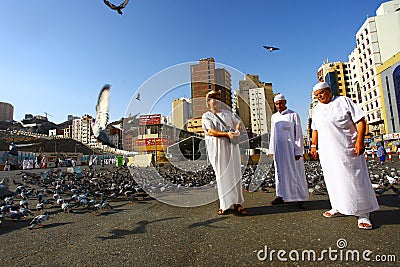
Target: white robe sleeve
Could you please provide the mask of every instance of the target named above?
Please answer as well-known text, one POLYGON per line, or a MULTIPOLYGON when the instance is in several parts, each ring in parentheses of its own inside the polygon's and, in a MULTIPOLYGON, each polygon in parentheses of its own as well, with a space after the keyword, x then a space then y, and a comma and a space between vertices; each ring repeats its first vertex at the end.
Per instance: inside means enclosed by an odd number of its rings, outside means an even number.
POLYGON ((208 134, 208 130, 211 129, 215 129, 215 126, 213 122, 209 117, 207 112, 202 115, 202 125, 203 131, 204 131, 207 136, 208 134))
POLYGON ((271 121, 271 130, 269 143, 269 147, 268 154, 275 154, 274 145, 275 147, 274 139, 275 141, 275 126, 274 117, 272 114, 271 121))
POLYGON ((295 149, 294 150, 295 156, 301 156, 303 155, 303 151, 304 143, 302 131, 300 118, 298 114, 296 113, 294 113, 294 120, 295 124, 294 129, 295 132, 294 133, 295 140, 294 145, 295 149))

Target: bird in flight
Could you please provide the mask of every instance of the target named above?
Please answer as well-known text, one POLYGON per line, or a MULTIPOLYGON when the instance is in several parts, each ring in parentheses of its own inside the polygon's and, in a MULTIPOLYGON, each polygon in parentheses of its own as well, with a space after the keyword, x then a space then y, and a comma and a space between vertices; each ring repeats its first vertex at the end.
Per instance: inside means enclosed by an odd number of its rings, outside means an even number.
POLYGON ((116 10, 121 16, 122 14, 122 9, 125 8, 129 1, 130 0, 124 0, 124 1, 121 5, 117 6, 111 3, 107 0, 104 0, 104 3, 109 7, 114 10, 116 10))
POLYGON ((138 93, 136 97, 137 100, 140 101, 141 101, 140 96, 141 98, 140 93, 138 93))
POLYGON ((96 117, 94 121, 92 121, 91 125, 93 133, 97 140, 101 142, 102 144, 107 145, 114 148, 115 146, 109 139, 106 134, 105 130, 107 126, 109 117, 109 103, 110 89, 110 85, 106 83, 103 87, 99 95, 98 100, 96 107, 96 117))
POLYGON ((279 48, 270 46, 266 46, 264 45, 263 47, 271 52, 275 50, 279 50, 279 48))

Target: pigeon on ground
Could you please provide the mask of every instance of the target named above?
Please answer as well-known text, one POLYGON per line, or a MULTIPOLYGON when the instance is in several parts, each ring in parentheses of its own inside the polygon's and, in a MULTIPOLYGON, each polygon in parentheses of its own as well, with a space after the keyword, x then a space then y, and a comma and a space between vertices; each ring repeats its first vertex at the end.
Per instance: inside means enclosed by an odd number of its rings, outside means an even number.
POLYGON ((103 87, 99 95, 98 100, 96 107, 96 117, 94 121, 92 120, 91 126, 92 128, 93 134, 97 140, 101 142, 104 145, 111 146, 109 147, 115 148, 115 146, 109 139, 106 134, 105 130, 107 126, 109 117, 109 103, 110 89, 110 85, 106 83, 103 87))
POLYGON ((122 14, 122 9, 125 8, 129 1, 130 0, 124 0, 124 1, 121 5, 117 6, 113 4, 106 0, 104 0, 104 3, 113 10, 116 10, 121 16, 122 14))
POLYGON ((41 226, 43 222, 49 219, 49 217, 47 213, 46 212, 37 216, 30 222, 30 226, 28 228, 31 230, 37 225, 41 226))
POLYGON ((2 199, 6 197, 11 197, 14 193, 8 189, 9 181, 9 179, 8 178, 4 178, 0 183, 0 199, 2 199))

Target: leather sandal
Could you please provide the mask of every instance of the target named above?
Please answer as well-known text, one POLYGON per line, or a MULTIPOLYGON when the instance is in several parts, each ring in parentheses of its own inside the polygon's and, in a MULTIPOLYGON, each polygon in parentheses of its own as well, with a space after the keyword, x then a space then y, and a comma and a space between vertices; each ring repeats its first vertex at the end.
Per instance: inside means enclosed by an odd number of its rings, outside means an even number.
POLYGON ((218 215, 226 215, 227 213, 226 209, 225 211, 221 209, 218 210, 218 215))
POLYGON ((240 215, 244 215, 242 216, 248 215, 247 211, 245 210, 243 206, 239 204, 235 204, 234 206, 234 210, 240 215))
POLYGON ((323 216, 327 218, 331 218, 335 217, 342 216, 342 215, 339 211, 335 209, 332 209, 323 213, 323 216))

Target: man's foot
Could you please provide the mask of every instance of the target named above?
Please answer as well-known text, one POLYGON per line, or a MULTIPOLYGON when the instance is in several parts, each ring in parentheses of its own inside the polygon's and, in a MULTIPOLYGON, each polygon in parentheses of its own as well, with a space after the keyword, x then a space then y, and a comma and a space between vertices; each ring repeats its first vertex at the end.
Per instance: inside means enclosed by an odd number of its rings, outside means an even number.
POLYGON ((283 204, 284 202, 283 198, 278 196, 279 197, 276 197, 273 201, 272 200, 270 204, 272 205, 276 205, 283 204))
POLYGON ((226 215, 227 214, 227 210, 225 210, 219 209, 218 211, 218 215, 226 215))
POLYGON ((242 216, 248 215, 247 211, 243 208, 243 206, 239 204, 235 204, 234 206, 234 210, 239 214, 237 215, 244 215, 242 216))
POLYGON ((361 229, 368 230, 372 229, 372 224, 369 219, 370 218, 359 218, 358 221, 358 228, 361 229))
POLYGON ((339 216, 343 216, 342 215, 339 211, 335 209, 332 209, 323 213, 323 216, 327 218, 331 218, 339 216))

